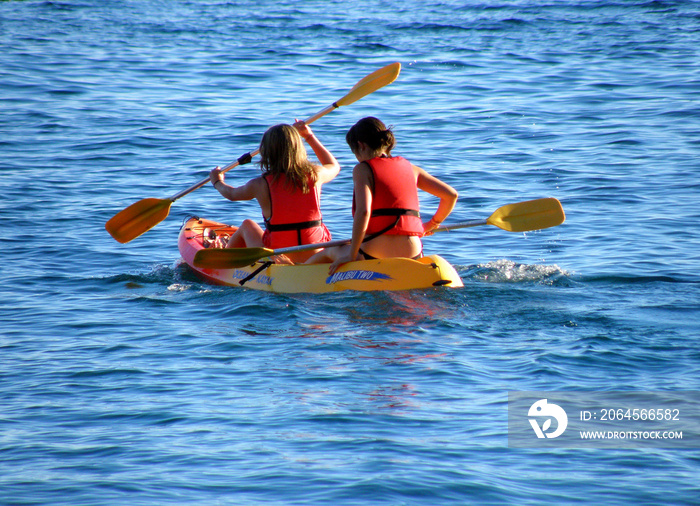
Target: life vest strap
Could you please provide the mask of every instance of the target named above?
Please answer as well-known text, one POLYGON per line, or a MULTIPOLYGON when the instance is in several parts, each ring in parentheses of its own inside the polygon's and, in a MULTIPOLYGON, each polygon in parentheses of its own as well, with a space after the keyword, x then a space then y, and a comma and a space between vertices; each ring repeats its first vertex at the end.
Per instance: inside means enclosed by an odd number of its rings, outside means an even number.
POLYGON ((404 215, 411 216, 420 217, 420 211, 412 209, 394 208, 383 208, 381 209, 376 209, 371 212, 371 217, 386 216, 395 216, 399 217, 404 215))
POLYGON ((371 214, 372 217, 383 216, 394 216, 397 218, 392 223, 381 230, 365 237, 362 242, 367 242, 387 232, 395 227, 399 222, 401 216, 414 216, 420 218, 420 214, 418 210, 397 208, 382 208, 373 210, 371 214))
POLYGON ((300 222, 296 223, 278 224, 271 224, 266 221, 265 224, 267 229, 271 232, 292 231, 296 231, 321 226, 324 222, 321 220, 312 220, 314 221, 300 222))
POLYGON ((266 219, 265 221, 266 229, 270 232, 297 231, 297 242, 300 246, 302 243, 302 239, 301 230, 317 227, 324 225, 322 219, 319 220, 316 220, 304 222, 281 224, 270 224, 266 219))

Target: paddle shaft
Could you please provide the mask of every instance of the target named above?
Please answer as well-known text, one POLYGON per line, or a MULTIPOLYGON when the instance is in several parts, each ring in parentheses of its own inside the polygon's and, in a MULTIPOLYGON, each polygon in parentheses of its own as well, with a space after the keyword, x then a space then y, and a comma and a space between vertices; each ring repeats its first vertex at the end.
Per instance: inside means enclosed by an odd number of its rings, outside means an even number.
MULTIPOLYGON (((253 151, 246 153, 233 162, 222 169, 221 172, 224 173, 238 166, 251 162, 253 157, 257 156, 260 152, 259 147, 253 151)), ((198 189, 210 182, 210 178, 208 177, 193 186, 174 195, 167 200, 173 202, 198 189)), ((304 123, 308 125, 339 107, 335 101, 332 105, 327 107, 305 120, 304 123)))
MULTIPOLYGON (((194 262, 196 266, 206 268, 222 268, 239 267, 251 264, 259 260, 273 255, 277 255, 346 245, 351 243, 351 239, 343 239, 319 243, 310 244, 286 247, 273 250, 265 248, 204 249, 197 252, 194 262)), ((459 228, 480 226, 488 224, 486 220, 473 220, 473 221, 461 223, 436 229, 434 231, 446 231, 459 228)))
POLYGON ((459 223, 453 225, 445 226, 441 226, 437 228, 432 231, 433 233, 440 232, 444 232, 464 228, 474 227, 488 225, 487 220, 470 220, 470 221, 459 223))
MULTIPOLYGON (((304 120, 307 126, 329 113, 342 106, 351 104, 363 97, 394 81, 398 75, 401 67, 400 63, 396 62, 385 66, 361 79, 347 94, 337 101, 304 120)), ((240 157, 234 162, 223 168, 221 172, 223 173, 245 163, 249 163, 260 151, 259 148, 251 152, 245 154, 240 157)), ((205 185, 211 180, 207 178, 187 189, 176 194, 167 200, 172 202, 205 185)))
POLYGON ((310 244, 294 246, 282 248, 275 249, 273 254, 276 255, 281 254, 292 253, 302 251, 306 251, 314 249, 321 249, 333 247, 338 246, 342 246, 350 243, 352 241, 349 239, 339 239, 322 243, 310 244))
MULTIPOLYGON (((342 106, 351 104, 363 97, 392 82, 397 78, 401 67, 400 63, 396 62, 385 66, 366 76, 357 83, 347 94, 337 101, 304 120, 307 126, 329 113, 342 106)), ((259 148, 251 152, 245 154, 240 157, 234 162, 223 168, 221 172, 223 173, 245 163, 249 163, 260 151, 259 148)), ((185 190, 178 193, 169 199, 172 202, 205 185, 211 180, 207 178, 185 190)))
MULTIPOLYGON (((351 239, 340 239, 321 243, 301 245, 275 249, 273 254, 283 254, 309 250, 314 249, 320 249, 345 245, 351 243, 351 239)), ((440 227, 432 231, 435 232, 448 231, 463 228, 487 225, 487 220, 471 220, 471 221, 459 223, 452 225, 440 227)))
MULTIPOLYGON (((275 249, 273 254, 283 254, 309 250, 314 249, 323 249, 332 247, 345 245, 351 243, 351 239, 339 239, 321 243, 308 244, 275 249)), ((472 220, 472 221, 460 223, 435 229, 433 232, 448 231, 461 228, 474 227, 483 225, 487 225, 486 220, 472 220)))
MULTIPOLYGON (((265 257, 276 255, 327 248, 346 245, 351 243, 351 239, 340 239, 322 243, 318 243, 286 247, 273 250, 265 248, 247 248, 200 250, 195 257, 195 265, 201 262, 200 267, 219 268, 216 264, 222 261, 227 262, 232 261, 235 266, 247 265, 265 257)), ((461 228, 488 225, 487 220, 474 220, 436 229, 434 231, 447 231, 461 228)))

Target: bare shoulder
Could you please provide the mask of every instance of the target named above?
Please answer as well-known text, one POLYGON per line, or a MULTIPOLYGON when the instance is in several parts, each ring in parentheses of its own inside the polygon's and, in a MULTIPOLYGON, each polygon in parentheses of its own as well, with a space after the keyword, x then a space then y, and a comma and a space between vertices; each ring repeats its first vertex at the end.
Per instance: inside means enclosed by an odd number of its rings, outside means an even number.
POLYGON ((258 176, 258 177, 251 179, 241 186, 234 189, 234 195, 237 200, 246 200, 266 198, 268 194, 267 183, 262 176, 258 176))
POLYGON ((411 166, 413 171, 416 176, 420 175, 424 175, 429 174, 424 169, 412 163, 411 162, 411 166))
POLYGON ((251 188, 262 189, 266 189, 268 185, 267 186, 267 182, 263 176, 262 175, 249 180, 247 184, 251 186, 251 188))
POLYGON ((353 174, 367 174, 371 175, 372 171, 370 166, 368 162, 365 161, 357 163, 353 169, 353 174))
POLYGON ((357 182, 362 182, 370 184, 373 182, 373 174, 372 170, 370 166, 367 162, 359 162, 353 169, 353 179, 357 182))

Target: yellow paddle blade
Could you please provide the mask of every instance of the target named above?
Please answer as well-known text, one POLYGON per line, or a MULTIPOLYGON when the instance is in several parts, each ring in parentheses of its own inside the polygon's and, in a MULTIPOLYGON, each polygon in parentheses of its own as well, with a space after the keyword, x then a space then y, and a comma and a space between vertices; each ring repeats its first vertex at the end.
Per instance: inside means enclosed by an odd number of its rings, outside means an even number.
POLYGON ((214 248, 201 250, 196 253, 193 262, 194 266, 199 268, 220 269, 236 268, 247 266, 253 264, 258 260, 274 254, 273 250, 261 247, 259 248, 214 248))
POLYGON ((346 95, 335 103, 338 107, 351 104, 369 94, 393 82, 398 76, 400 72, 401 66, 400 62, 395 62, 375 71, 359 81, 346 95))
POLYGON ((135 203, 118 213, 107 222, 105 227, 112 237, 121 243, 126 243, 132 240, 146 232, 165 219, 168 215, 172 200, 166 199, 146 198, 135 203))
POLYGON ((537 230, 557 226, 564 222, 565 216, 561 203, 555 198, 542 198, 503 206, 496 210, 487 220, 487 224, 496 226, 507 231, 518 232, 537 230))

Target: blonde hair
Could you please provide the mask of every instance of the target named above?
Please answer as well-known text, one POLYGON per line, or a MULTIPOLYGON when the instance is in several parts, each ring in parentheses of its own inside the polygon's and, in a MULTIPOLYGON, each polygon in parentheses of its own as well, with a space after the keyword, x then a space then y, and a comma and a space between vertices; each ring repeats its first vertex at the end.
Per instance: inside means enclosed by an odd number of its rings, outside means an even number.
POLYGON ((317 180, 316 166, 308 160, 306 150, 301 136, 295 127, 287 124, 280 124, 269 128, 263 135, 260 145, 260 152, 261 156, 260 165, 264 175, 273 175, 273 181, 283 174, 294 188, 300 189, 304 193, 308 193, 317 180))

